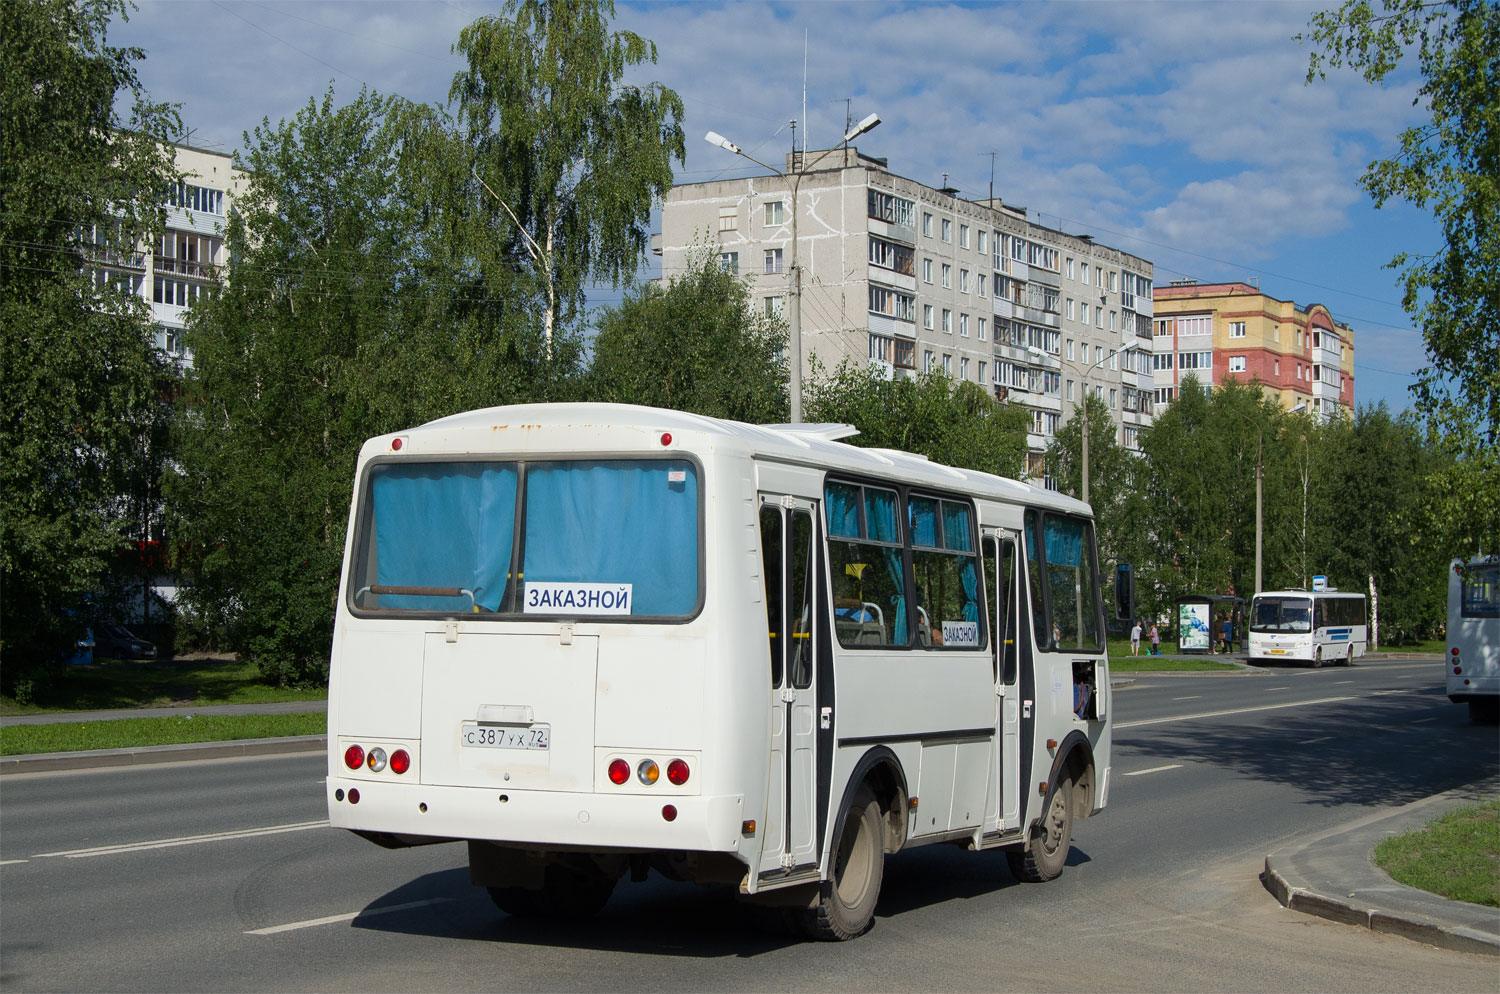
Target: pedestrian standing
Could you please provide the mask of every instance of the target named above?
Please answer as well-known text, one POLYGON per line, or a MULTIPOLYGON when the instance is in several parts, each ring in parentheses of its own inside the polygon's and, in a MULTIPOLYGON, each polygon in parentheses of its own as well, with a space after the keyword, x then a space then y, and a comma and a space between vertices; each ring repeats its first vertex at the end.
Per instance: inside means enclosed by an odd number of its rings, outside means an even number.
POLYGON ((1131 651, 1132 656, 1138 655, 1142 634, 1142 629, 1139 620, 1136 620, 1130 633, 1131 651))
POLYGON ((1151 655, 1159 655, 1160 633, 1157 625, 1153 623, 1150 628, 1149 632, 1149 636, 1151 644, 1151 655))

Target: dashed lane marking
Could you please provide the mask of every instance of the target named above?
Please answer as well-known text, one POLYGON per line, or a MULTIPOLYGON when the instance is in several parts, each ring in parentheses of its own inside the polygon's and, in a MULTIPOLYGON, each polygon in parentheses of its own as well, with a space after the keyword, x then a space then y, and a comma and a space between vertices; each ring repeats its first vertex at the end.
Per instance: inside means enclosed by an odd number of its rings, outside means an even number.
POLYGON ((1141 770, 1125 773, 1124 776, 1138 776, 1182 768, 1182 764, 1172 764, 1141 770))
POLYGON ((316 821, 233 831, 90 848, 37 854, 34 858, 58 857, 77 858, 119 854, 180 846, 226 841, 328 827, 327 819, 316 821))

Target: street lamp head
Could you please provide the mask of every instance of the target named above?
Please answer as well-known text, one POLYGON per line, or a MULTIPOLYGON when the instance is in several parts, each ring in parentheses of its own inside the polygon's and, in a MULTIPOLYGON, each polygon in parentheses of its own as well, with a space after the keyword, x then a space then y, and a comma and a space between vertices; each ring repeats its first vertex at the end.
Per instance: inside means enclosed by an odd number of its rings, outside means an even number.
POLYGON ((1044 350, 1036 346, 1028 345, 1026 348, 1027 353, 1037 358, 1045 359, 1049 356, 1044 350))
POLYGON ((1307 403, 1298 401, 1299 402, 1288 410, 1289 415, 1303 412, 1307 410, 1307 403))
POLYGON ((705 136, 705 140, 711 144, 729 151, 736 154, 740 154, 740 149, 726 138, 713 131, 709 131, 705 136))
POLYGON ((844 141, 847 142, 851 141, 858 136, 871 130, 881 123, 880 117, 875 113, 871 113, 852 128, 844 135, 844 141))

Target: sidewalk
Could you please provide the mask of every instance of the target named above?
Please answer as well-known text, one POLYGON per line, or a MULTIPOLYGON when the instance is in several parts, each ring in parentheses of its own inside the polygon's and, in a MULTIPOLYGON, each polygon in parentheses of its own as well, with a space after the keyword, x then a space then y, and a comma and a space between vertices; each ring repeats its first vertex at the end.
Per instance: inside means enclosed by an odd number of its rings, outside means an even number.
POLYGON ((1454 950, 1500 957, 1500 909, 1453 901, 1397 883, 1372 863, 1373 848, 1387 837, 1413 831, 1454 808, 1500 795, 1500 778, 1426 798, 1389 812, 1377 813, 1326 834, 1281 848, 1266 857, 1262 882, 1285 908, 1454 950))

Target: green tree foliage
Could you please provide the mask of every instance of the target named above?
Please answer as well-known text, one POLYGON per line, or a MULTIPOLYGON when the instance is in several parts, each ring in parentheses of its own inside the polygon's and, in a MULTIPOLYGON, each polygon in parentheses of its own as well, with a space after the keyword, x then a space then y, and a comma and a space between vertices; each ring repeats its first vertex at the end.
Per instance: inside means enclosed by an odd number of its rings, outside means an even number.
POLYGON ((1414 56, 1421 83, 1416 100, 1428 119, 1401 132, 1399 154, 1370 164, 1361 183, 1378 206, 1395 199, 1432 212, 1444 236, 1442 248, 1428 256, 1399 253, 1390 265, 1401 270, 1403 306, 1422 330, 1429 360, 1414 390, 1419 408, 1456 457, 1432 482, 1433 522, 1449 528, 1438 536, 1454 553, 1500 548, 1500 468, 1493 453, 1500 442, 1500 338, 1500 217, 1500 7, 1491 0, 1381 0, 1379 12, 1369 0, 1348 0, 1336 9, 1313 16, 1309 40, 1318 47, 1310 57, 1308 79, 1321 78, 1327 69, 1345 67, 1360 72, 1369 83, 1381 84, 1407 59, 1414 56), (1477 502, 1487 515, 1468 513, 1477 502))
POLYGON ((159 419, 162 367, 150 339, 146 307, 115 279, 105 282, 92 263, 138 264, 138 250, 163 224, 159 196, 175 177, 168 139, 180 126, 173 109, 150 101, 137 76, 141 50, 106 45, 107 22, 128 9, 116 0, 33 0, 0 5, 0 308, 0 444, 6 452, 0 485, 0 558, 3 562, 3 631, 7 685, 75 638, 86 616, 85 596, 98 589, 134 523, 129 500, 146 444, 159 419), (131 107, 126 119, 114 110, 122 97, 131 107))
POLYGON ((829 376, 815 363, 808 388, 807 413, 809 421, 853 424, 861 433, 848 440, 854 445, 897 449, 924 455, 936 462, 1015 478, 1025 469, 1027 416, 1023 410, 998 403, 976 383, 954 380, 936 371, 909 378, 887 380, 874 367, 846 362, 829 376))
POLYGON ((655 44, 630 32, 609 33, 612 0, 508 0, 502 16, 481 18, 462 30, 455 48, 469 63, 453 80, 449 102, 456 103, 467 154, 461 158, 483 182, 470 192, 483 209, 469 229, 474 245, 492 244, 522 277, 509 291, 523 292, 543 316, 544 334, 575 319, 590 281, 624 282, 634 275, 647 243, 651 206, 672 186, 671 161, 684 162, 683 104, 675 92, 658 84, 638 85, 625 80, 630 68, 656 60, 655 44))
POLYGON ((657 406, 754 423, 777 423, 787 418, 785 328, 780 319, 755 312, 748 282, 724 270, 709 252, 695 253, 686 272, 670 279, 665 287, 651 282, 630 291, 619 307, 600 312, 586 392, 590 399, 657 406))

